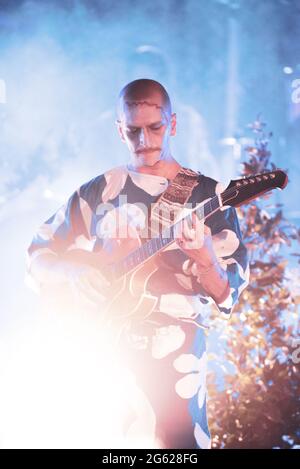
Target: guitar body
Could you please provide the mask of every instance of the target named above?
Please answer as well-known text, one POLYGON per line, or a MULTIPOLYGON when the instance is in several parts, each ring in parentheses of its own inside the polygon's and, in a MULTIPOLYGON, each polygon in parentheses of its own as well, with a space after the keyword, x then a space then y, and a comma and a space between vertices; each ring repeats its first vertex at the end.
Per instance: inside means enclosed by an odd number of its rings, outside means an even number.
POLYGON ((157 303, 157 298, 151 295, 147 290, 148 281, 153 273, 157 270, 157 266, 153 258, 147 261, 132 272, 126 275, 112 285, 112 292, 104 314, 108 318, 113 321, 113 318, 135 318, 138 320, 142 320, 150 315, 157 303))
POLYGON ((102 272, 103 276, 112 281, 109 287, 104 287, 102 292, 106 299, 105 304, 98 305, 101 310, 101 315, 106 323, 112 328, 117 329, 128 323, 133 319, 139 321, 149 316, 155 307, 158 301, 157 297, 152 296, 147 289, 149 280, 152 275, 158 268, 154 256, 138 266, 133 270, 116 280, 110 275, 109 266, 123 259, 129 253, 140 246, 142 242, 137 238, 121 239, 113 239, 107 240, 102 251, 98 253, 93 253, 81 250, 76 250, 68 252, 66 257, 81 264, 88 264, 98 269, 102 272))

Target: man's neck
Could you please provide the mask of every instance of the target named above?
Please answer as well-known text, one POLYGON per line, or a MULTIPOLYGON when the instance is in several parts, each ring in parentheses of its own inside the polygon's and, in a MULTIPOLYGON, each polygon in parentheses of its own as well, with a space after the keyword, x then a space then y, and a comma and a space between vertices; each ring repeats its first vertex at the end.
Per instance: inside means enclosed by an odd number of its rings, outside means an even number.
POLYGON ((179 170, 180 170, 181 166, 175 159, 171 158, 172 159, 164 160, 160 160, 152 166, 143 166, 134 168, 134 170, 141 173, 155 175, 164 177, 170 180, 174 179, 179 170))

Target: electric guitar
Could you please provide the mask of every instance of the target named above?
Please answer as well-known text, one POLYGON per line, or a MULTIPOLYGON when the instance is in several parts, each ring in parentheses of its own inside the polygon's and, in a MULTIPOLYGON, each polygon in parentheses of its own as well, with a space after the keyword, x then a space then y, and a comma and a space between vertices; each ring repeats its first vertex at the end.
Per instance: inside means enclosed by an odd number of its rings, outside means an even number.
MULTIPOLYGON (((98 253, 90 253, 85 251, 77 250, 76 254, 78 262, 87 262, 98 268, 109 281, 108 299, 102 312, 107 321, 112 325, 116 324, 119 326, 135 318, 142 320, 150 315, 155 308, 158 299, 149 293, 148 288, 149 279, 158 268, 156 260, 157 254, 175 241, 175 231, 178 220, 159 235, 146 241, 142 244, 136 239, 126 240, 109 254, 103 250, 98 253)), ((189 214, 182 218, 190 222, 194 211, 200 220, 205 220, 214 213, 223 208, 230 207, 237 207, 244 204, 275 188, 284 189, 288 181, 287 173, 279 169, 231 181, 224 191, 189 210, 189 214)), ((76 255, 72 252, 72 256, 76 255)))

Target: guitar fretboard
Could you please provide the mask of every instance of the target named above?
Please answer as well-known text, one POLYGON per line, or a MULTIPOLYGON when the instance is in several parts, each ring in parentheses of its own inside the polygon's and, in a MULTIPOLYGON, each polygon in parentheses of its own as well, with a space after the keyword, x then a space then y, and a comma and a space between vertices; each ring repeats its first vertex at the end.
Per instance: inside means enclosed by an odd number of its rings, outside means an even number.
MULTIPOLYGON (((159 235, 148 240, 139 247, 131 252, 125 257, 122 260, 111 266, 114 277, 117 279, 128 273, 170 244, 175 240, 175 232, 176 226, 183 222, 180 220, 166 229, 159 235)), ((184 218, 191 227, 192 220, 192 213, 195 211, 199 220, 205 219, 220 208, 219 200, 218 196, 214 196, 202 205, 192 208, 188 215, 184 218)))

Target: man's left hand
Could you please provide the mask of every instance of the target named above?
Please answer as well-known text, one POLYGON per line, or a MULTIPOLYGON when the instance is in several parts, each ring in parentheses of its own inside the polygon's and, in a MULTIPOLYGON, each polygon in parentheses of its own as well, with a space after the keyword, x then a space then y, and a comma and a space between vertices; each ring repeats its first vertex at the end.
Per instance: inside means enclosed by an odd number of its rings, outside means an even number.
POLYGON ((206 267, 216 262, 216 257, 213 246, 211 232, 210 228, 206 225, 205 225, 203 220, 199 220, 195 212, 192 213, 192 221, 188 222, 186 218, 177 224, 175 233, 176 241, 180 249, 186 253, 191 258, 200 266, 206 267))

